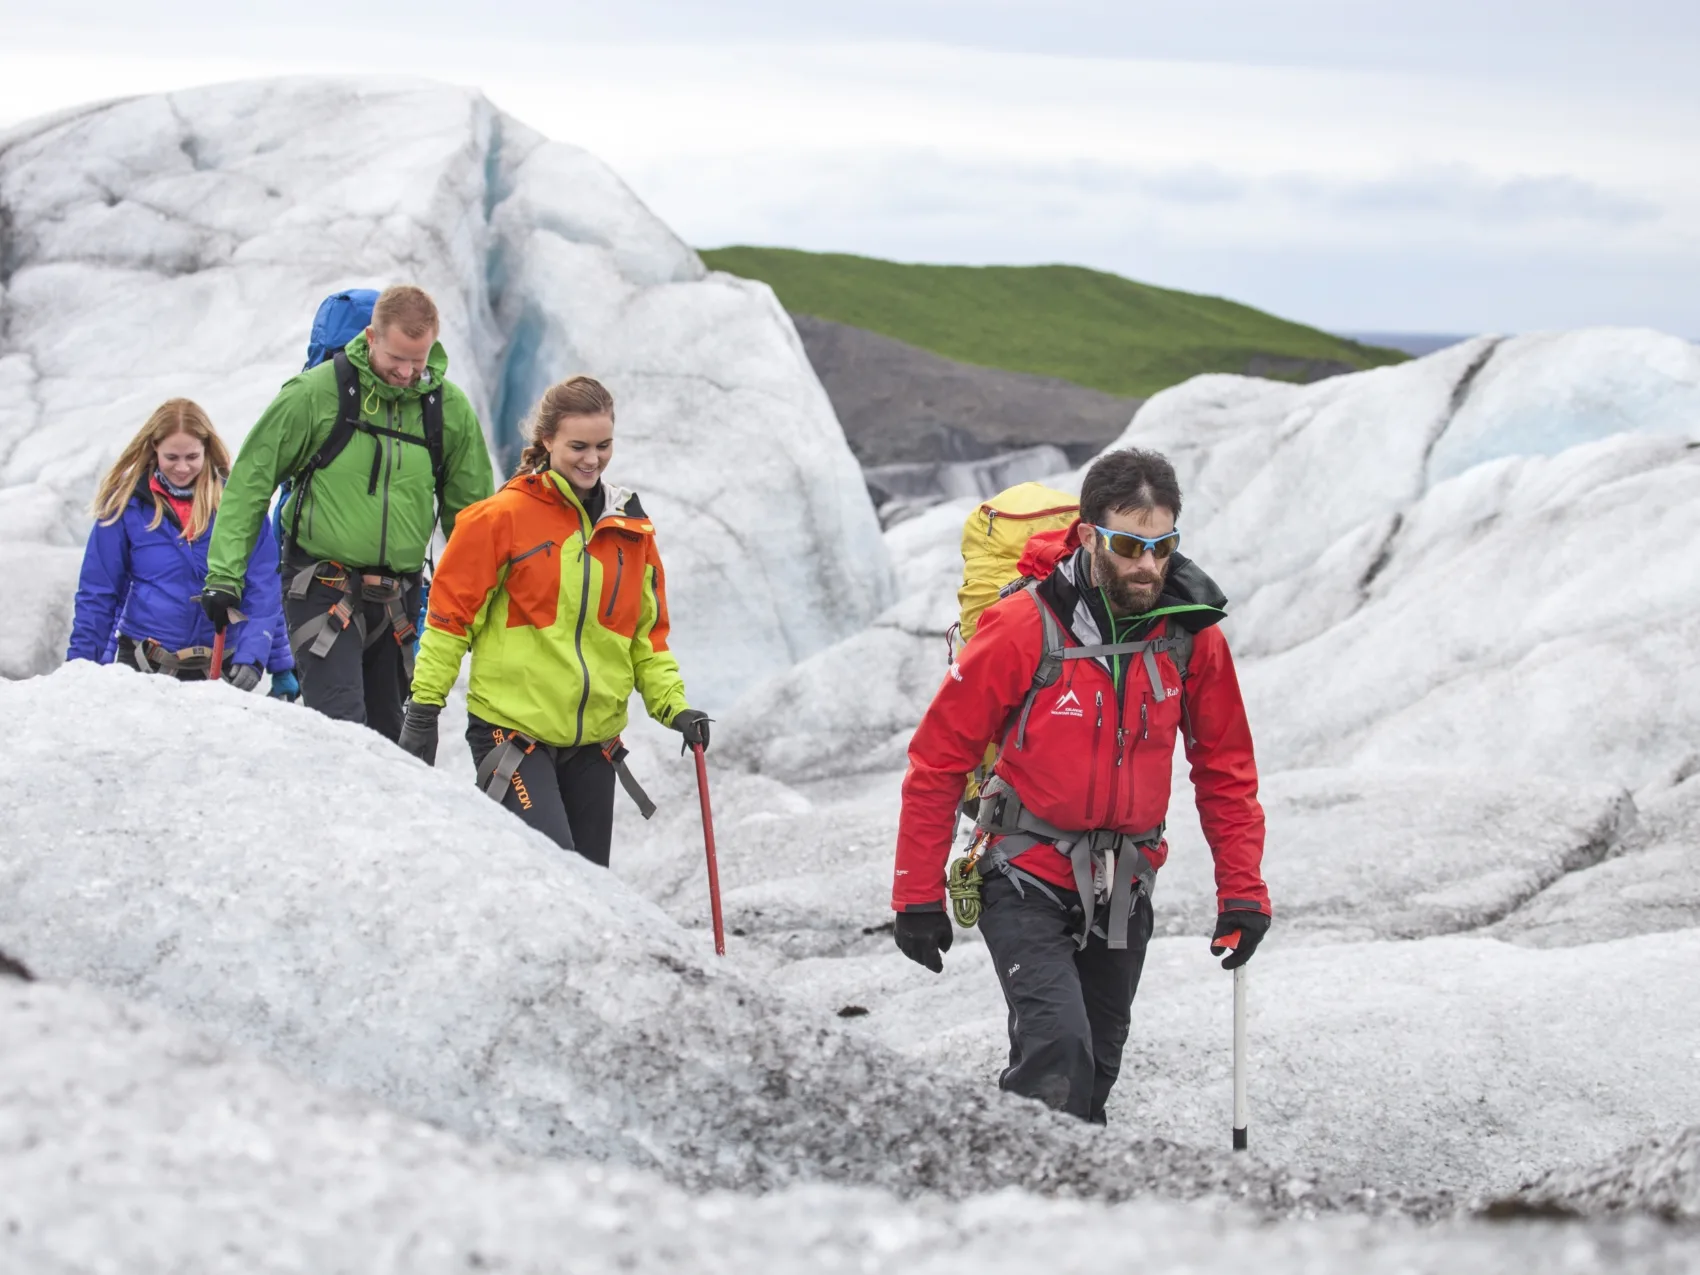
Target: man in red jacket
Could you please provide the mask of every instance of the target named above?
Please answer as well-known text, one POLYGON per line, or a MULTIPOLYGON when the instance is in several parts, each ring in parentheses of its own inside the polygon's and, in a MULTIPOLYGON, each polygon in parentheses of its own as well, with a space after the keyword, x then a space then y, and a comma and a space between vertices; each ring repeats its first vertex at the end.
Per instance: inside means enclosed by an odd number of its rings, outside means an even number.
POLYGON ((990 607, 929 707, 910 744, 897 849, 893 899, 897 945, 911 958, 937 972, 953 938, 944 877, 965 779, 995 740, 1001 747, 977 816, 984 843, 981 928, 1009 1006, 1010 1060, 999 1086, 1100 1124, 1117 1075, 1153 919, 1149 888, 1168 851, 1163 836, 1177 735, 1186 746, 1201 822, 1214 856, 1219 914, 1211 949, 1229 969, 1248 961, 1271 922, 1268 894, 1260 873, 1264 833, 1251 736, 1229 649, 1218 626, 1226 599, 1204 572, 1176 553, 1181 497, 1173 468, 1160 454, 1132 449, 1105 454, 1083 480, 1080 523, 1066 531, 1033 537, 1021 570, 1039 579, 990 607))

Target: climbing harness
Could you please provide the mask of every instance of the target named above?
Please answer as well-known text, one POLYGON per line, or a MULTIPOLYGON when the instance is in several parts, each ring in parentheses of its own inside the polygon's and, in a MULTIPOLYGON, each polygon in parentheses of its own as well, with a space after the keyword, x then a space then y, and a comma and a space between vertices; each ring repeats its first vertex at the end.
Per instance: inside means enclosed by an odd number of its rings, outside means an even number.
POLYGON ((650 819, 656 811, 656 807, 635 778, 626 762, 629 753, 619 736, 600 745, 604 757, 615 769, 617 778, 625 792, 631 798, 645 820, 650 819))
MULTIPOLYGON (((493 728, 497 746, 487 754, 477 770, 476 783, 487 795, 499 803, 504 800, 507 790, 515 784, 516 775, 525 757, 540 749, 554 762, 558 762, 562 753, 570 750, 545 744, 521 732, 493 728)), ((628 751, 618 736, 596 746, 614 769, 621 786, 632 800, 645 820, 650 819, 658 809, 638 782, 627 764, 628 751)))
POLYGON ((1046 883, 1014 866, 1011 859, 1038 845, 1048 844, 1069 859, 1084 916, 1080 932, 1074 940, 1083 949, 1090 933, 1098 933, 1112 949, 1126 948, 1128 924, 1137 891, 1151 895, 1157 869, 1149 853, 1163 840, 1164 824, 1137 834, 1119 833, 1109 829, 1067 830, 1057 827, 1025 808, 1014 789, 1000 776, 994 775, 982 791, 977 830, 985 838, 993 866, 1011 880, 1020 894, 1031 884, 1062 907, 1063 901, 1046 883), (1098 902, 1109 904, 1104 927, 1092 925, 1098 902))
POLYGON ((213 648, 199 644, 174 651, 166 648, 156 640, 151 638, 134 644, 133 651, 135 665, 140 671, 177 677, 184 673, 196 673, 207 674, 212 664, 213 648))
POLYGON ((332 606, 297 626, 290 634, 290 643, 298 664, 308 655, 324 658, 342 632, 353 626, 365 650, 373 646, 385 635, 382 628, 369 630, 364 610, 366 602, 382 604, 394 638, 401 648, 405 673, 411 679, 414 661, 415 622, 404 603, 409 582, 406 577, 356 572, 330 561, 317 561, 301 569, 293 578, 287 595, 291 601, 305 600, 315 580, 342 593, 332 606))

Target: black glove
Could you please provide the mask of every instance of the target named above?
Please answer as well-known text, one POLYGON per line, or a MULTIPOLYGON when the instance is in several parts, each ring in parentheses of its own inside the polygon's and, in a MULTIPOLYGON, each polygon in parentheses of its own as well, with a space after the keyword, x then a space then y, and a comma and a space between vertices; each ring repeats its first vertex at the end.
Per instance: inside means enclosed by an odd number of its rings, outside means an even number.
POLYGON ((241 692, 250 692, 258 686, 262 676, 261 666, 254 664, 236 664, 229 667, 224 674, 224 679, 241 692))
POLYGON ((684 738, 684 748, 688 750, 691 746, 700 744, 706 753, 709 743, 709 724, 711 719, 701 710, 687 708, 679 711, 670 722, 671 728, 680 732, 684 738))
POLYGON ((204 612, 217 632, 222 632, 234 621, 241 618, 237 608, 241 600, 240 595, 226 586, 206 586, 197 598, 204 612))
POLYGON ((908 911, 896 913, 894 931, 896 944, 906 956, 936 973, 942 972, 942 953, 950 949, 954 935, 952 921, 942 909, 938 911, 908 911))
POLYGON ((1263 913, 1247 910, 1229 910, 1220 913, 1209 951, 1214 956, 1227 955, 1221 964, 1224 969, 1234 969, 1248 962, 1270 926, 1271 918, 1263 913), (1239 936, 1236 944, 1231 947, 1221 944, 1219 940, 1233 935, 1237 931, 1239 936))
POLYGON ((421 759, 428 765, 434 766, 439 737, 438 732, 438 718, 442 706, 424 704, 410 699, 406 705, 403 726, 397 742, 403 750, 421 759))

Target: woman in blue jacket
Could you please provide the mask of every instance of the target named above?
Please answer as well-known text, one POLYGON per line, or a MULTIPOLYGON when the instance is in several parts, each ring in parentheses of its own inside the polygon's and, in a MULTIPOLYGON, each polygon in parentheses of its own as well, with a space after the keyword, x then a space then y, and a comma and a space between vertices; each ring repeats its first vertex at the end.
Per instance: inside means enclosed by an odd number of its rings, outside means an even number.
MULTIPOLYGON (((67 659, 113 662, 186 680, 207 680, 215 634, 196 599, 205 579, 208 542, 230 465, 228 452, 201 407, 181 397, 160 405, 101 482, 93 507, 96 522, 84 556, 67 659)), ((249 560, 241 608, 246 618, 229 625, 222 676, 243 691, 254 689, 268 664, 276 668, 273 637, 284 627, 276 542, 264 531, 249 560)))

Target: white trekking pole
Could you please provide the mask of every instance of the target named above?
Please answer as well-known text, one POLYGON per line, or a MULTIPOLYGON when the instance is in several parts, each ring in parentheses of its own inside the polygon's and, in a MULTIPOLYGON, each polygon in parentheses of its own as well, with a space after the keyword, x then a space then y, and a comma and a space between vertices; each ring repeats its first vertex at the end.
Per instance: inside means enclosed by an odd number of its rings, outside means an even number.
POLYGON ((1248 1108, 1246 1080, 1246 966, 1242 965, 1233 970, 1233 1117, 1232 1144, 1235 1151, 1247 1151, 1248 1108))
MULTIPOLYGON (((1233 968, 1233 1107, 1232 1146, 1235 1151, 1245 1151, 1247 1147, 1248 1105, 1246 1087, 1246 968, 1243 963, 1233 968)), ((1243 939, 1243 930, 1234 930, 1224 935, 1212 938, 1210 950, 1213 957, 1236 952, 1243 939)))

